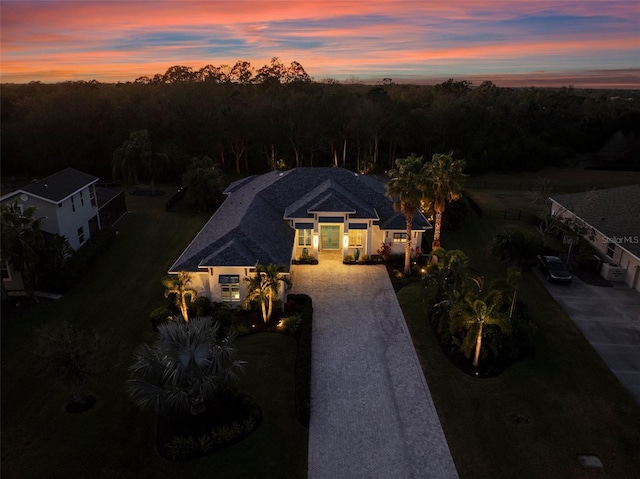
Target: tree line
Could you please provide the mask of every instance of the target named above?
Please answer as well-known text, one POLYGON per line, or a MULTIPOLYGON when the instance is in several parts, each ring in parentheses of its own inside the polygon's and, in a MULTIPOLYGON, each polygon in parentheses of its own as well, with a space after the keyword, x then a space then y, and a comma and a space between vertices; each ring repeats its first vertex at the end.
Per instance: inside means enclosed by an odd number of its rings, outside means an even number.
POLYGON ((140 181, 178 181, 194 158, 210 158, 222 172, 241 175, 274 169, 301 166, 343 166, 361 172, 384 172, 393 167, 395 160, 413 154, 429 158, 436 152, 452 151, 467 163, 467 172, 534 170, 548 165, 562 166, 583 157, 604 165, 640 169, 640 93, 636 91, 613 92, 600 90, 501 88, 488 81, 476 86, 468 82, 451 80, 435 85, 396 84, 388 79, 377 85, 311 80, 297 61, 286 67, 277 58, 256 71, 245 61, 230 67, 209 65, 197 71, 183 66, 170 67, 166 73, 125 83, 71 82, 52 84, 2 84, 1 107, 1 148, 3 175, 41 177, 69 166, 95 174, 106 180, 112 178, 114 154, 136 132, 143 132, 147 158, 154 158, 153 168, 138 172, 140 181))

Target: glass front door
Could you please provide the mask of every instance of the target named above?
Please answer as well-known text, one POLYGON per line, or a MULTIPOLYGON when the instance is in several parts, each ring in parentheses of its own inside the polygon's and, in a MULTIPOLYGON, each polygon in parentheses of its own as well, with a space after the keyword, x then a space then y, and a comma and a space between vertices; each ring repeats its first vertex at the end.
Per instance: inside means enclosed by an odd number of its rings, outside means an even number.
POLYGON ((325 250, 330 249, 340 249, 340 226, 324 225, 320 228, 321 249, 325 250))

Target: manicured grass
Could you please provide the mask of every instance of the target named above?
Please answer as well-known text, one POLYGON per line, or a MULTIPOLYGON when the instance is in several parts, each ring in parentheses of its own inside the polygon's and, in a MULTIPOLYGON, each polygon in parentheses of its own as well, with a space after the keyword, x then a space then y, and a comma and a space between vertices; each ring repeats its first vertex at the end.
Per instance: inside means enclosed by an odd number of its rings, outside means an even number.
MULTIPOLYGON (((533 274, 525 272, 519 291, 520 297, 527 305, 537 329, 534 354, 496 378, 479 379, 468 376, 456 369, 444 356, 426 319, 426 305, 420 301, 420 284, 413 283, 399 291, 398 296, 458 470, 461 478, 495 478, 499 477, 538 478, 628 478, 637 477, 640 469, 640 409, 575 326, 533 274), (596 454, 604 464, 604 469, 585 469, 579 464, 578 455, 596 454)), ((505 223, 501 221, 481 220, 471 214, 463 229, 455 233, 443 232, 443 246, 448 249, 463 249, 470 257, 472 267, 489 278, 503 275, 503 268, 490 254, 488 248, 494 235, 505 223)))
POLYGON ((2 320, 2 476, 8 478, 40 477, 45 478, 108 478, 221 477, 306 477, 308 432, 295 419, 293 375, 296 346, 294 339, 277 334, 261 334, 237 339, 239 358, 249 362, 238 388, 256 399, 263 410, 263 421, 257 431, 240 443, 219 453, 186 463, 170 463, 160 458, 155 450, 155 416, 152 412, 142 413, 128 400, 124 389, 133 350, 140 343, 153 339, 149 312, 165 302, 160 278, 208 218, 209 214, 163 211, 167 197, 149 198, 126 195, 130 214, 117 225, 120 233, 115 243, 90 269, 83 280, 62 299, 14 319, 2 320), (95 407, 84 414, 70 415, 64 409, 68 394, 50 387, 38 377, 33 365, 34 332, 38 327, 65 319, 82 329, 95 329, 110 342, 109 371, 93 389, 98 399, 95 407))

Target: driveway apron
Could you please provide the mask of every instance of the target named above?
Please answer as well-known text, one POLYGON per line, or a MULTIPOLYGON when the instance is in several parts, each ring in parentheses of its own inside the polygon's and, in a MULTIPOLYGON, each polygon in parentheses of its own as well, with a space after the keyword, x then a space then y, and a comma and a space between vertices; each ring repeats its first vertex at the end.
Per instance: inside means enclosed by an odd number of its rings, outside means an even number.
POLYGON ((292 268, 293 293, 306 293, 312 297, 314 310, 311 406, 309 437, 309 479, 366 478, 453 478, 458 477, 441 425, 400 308, 384 265, 344 265, 339 261, 321 261, 320 265, 297 265, 292 268))
POLYGON ((538 272, 537 273, 551 294, 573 321, 611 370, 628 390, 636 401, 640 405, 640 294, 623 284, 618 284, 613 288, 596 286, 587 284, 574 277, 572 284, 554 284, 546 282, 538 272))

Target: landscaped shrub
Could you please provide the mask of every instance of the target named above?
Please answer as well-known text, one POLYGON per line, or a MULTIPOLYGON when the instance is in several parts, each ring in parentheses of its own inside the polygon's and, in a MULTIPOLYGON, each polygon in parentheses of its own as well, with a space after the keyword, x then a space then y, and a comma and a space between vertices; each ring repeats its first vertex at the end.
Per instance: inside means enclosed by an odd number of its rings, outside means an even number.
POLYGON ((182 461, 218 451, 237 443, 253 432, 259 425, 262 419, 262 411, 254 399, 232 388, 224 388, 214 400, 207 403, 206 413, 193 415, 187 413, 164 415, 160 416, 158 422, 158 451, 161 456, 172 461, 182 461))
POLYGON ((277 328, 279 330, 292 335, 296 334, 300 329, 303 318, 302 314, 299 313, 294 315, 283 318, 279 321, 277 328))
POLYGON ((194 457, 198 452, 198 446, 192 437, 187 437, 181 436, 179 437, 174 437, 165 447, 168 458, 174 461, 183 461, 194 457))
POLYGON ((512 228, 505 228, 495 236, 492 247, 492 253, 507 264, 532 264, 535 260, 536 256, 542 247, 542 241, 539 235, 524 232, 518 229, 512 228))
POLYGON ((105 228, 99 234, 88 239, 85 244, 64 261, 61 268, 57 271, 50 272, 37 283, 39 287, 53 293, 65 293, 75 284, 83 278, 89 267, 100 255, 104 251, 112 244, 117 235, 116 230, 109 228, 105 228))
POLYGON ((577 253, 576 262, 579 269, 585 271, 596 271, 600 261, 597 255, 596 251, 589 242, 582 238, 580 238, 577 247, 577 253))

